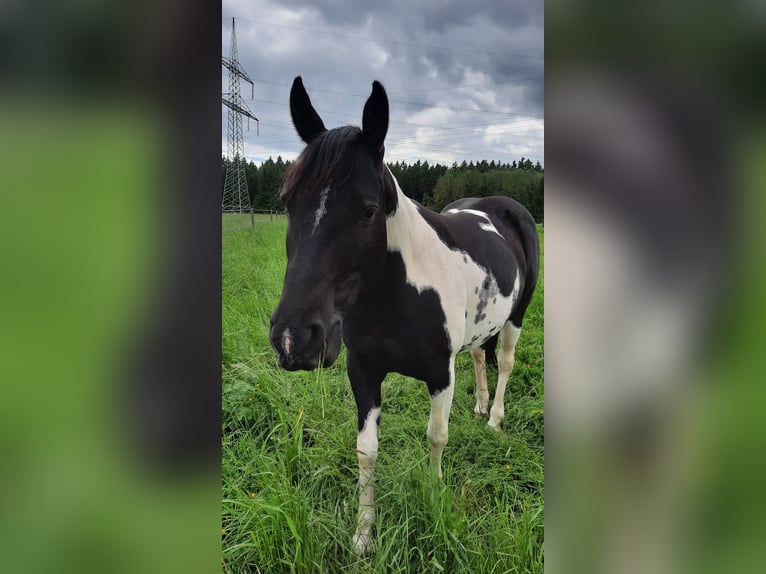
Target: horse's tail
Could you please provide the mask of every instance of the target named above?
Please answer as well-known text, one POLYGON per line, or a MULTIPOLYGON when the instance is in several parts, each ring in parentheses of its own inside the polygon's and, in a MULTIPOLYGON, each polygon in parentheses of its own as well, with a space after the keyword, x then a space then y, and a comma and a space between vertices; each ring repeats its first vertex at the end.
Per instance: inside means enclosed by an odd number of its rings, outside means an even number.
POLYGON ((510 317, 511 322, 520 329, 526 311, 531 301, 538 280, 539 264, 539 239, 535 222, 528 210, 522 208, 518 210, 508 209, 506 213, 513 227, 518 230, 525 258, 525 272, 523 276, 523 288, 517 305, 510 317))

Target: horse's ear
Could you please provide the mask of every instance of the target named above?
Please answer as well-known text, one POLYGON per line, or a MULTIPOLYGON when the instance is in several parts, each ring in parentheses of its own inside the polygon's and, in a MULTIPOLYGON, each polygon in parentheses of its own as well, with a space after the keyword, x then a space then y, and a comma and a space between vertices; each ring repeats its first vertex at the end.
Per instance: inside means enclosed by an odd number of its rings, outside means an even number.
POLYGON ((363 133, 368 142, 374 150, 380 154, 381 160, 384 152, 384 140, 387 132, 389 119, 389 105, 387 96, 385 90, 380 82, 374 81, 372 85, 372 92, 364 107, 363 114, 363 133))
POLYGON ((322 120, 312 105, 309 97, 303 85, 301 76, 297 76, 294 80, 290 94, 290 110, 293 123, 300 137, 305 143, 309 143, 319 135, 326 130, 322 120))

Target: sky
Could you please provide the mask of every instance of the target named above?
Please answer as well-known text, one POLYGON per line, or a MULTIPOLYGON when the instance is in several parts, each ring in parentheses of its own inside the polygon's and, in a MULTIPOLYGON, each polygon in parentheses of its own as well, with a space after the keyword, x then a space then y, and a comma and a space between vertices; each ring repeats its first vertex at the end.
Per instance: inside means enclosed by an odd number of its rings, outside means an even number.
MULTIPOLYGON (((450 164, 484 160, 509 163, 524 157, 544 164, 544 68, 543 1, 537 0, 492 1, 488 0, 414 2, 410 0, 390 0, 385 3, 343 0, 222 0, 222 54, 230 55, 231 18, 235 16, 239 62, 254 81, 254 88, 242 81, 242 98, 259 121, 258 134, 255 123, 243 119, 246 158, 259 164, 270 156, 293 160, 304 147, 290 122, 289 91, 294 77, 300 75, 315 107, 328 129, 343 125, 361 125, 362 110, 374 79, 383 83, 390 101, 389 131, 386 140, 386 160, 450 164)), ((227 108, 222 105, 222 151, 227 154, 227 108)), ((228 71, 222 67, 222 92, 228 92, 228 71)))

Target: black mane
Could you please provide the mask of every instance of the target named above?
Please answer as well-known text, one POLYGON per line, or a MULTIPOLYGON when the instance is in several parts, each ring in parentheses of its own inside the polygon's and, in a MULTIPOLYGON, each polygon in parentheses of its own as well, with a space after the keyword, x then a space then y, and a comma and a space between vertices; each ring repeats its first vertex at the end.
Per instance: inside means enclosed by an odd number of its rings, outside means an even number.
POLYGON ((348 181, 356 165, 362 136, 362 130, 354 126, 344 126, 324 132, 310 143, 306 147, 296 160, 286 171, 284 180, 278 197, 287 203, 295 193, 309 189, 320 189, 329 185, 342 185, 348 181))

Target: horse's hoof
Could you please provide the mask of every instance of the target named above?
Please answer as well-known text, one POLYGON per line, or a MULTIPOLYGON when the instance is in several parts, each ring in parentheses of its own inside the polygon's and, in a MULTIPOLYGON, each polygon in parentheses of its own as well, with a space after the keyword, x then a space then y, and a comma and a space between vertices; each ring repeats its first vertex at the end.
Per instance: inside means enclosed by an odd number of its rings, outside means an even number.
POLYGON ((487 426, 496 432, 501 432, 500 422, 495 422, 490 420, 487 424, 487 426))
POLYGON ((374 546, 371 534, 364 534, 356 533, 352 540, 352 549, 357 556, 363 556, 371 554, 374 546))

